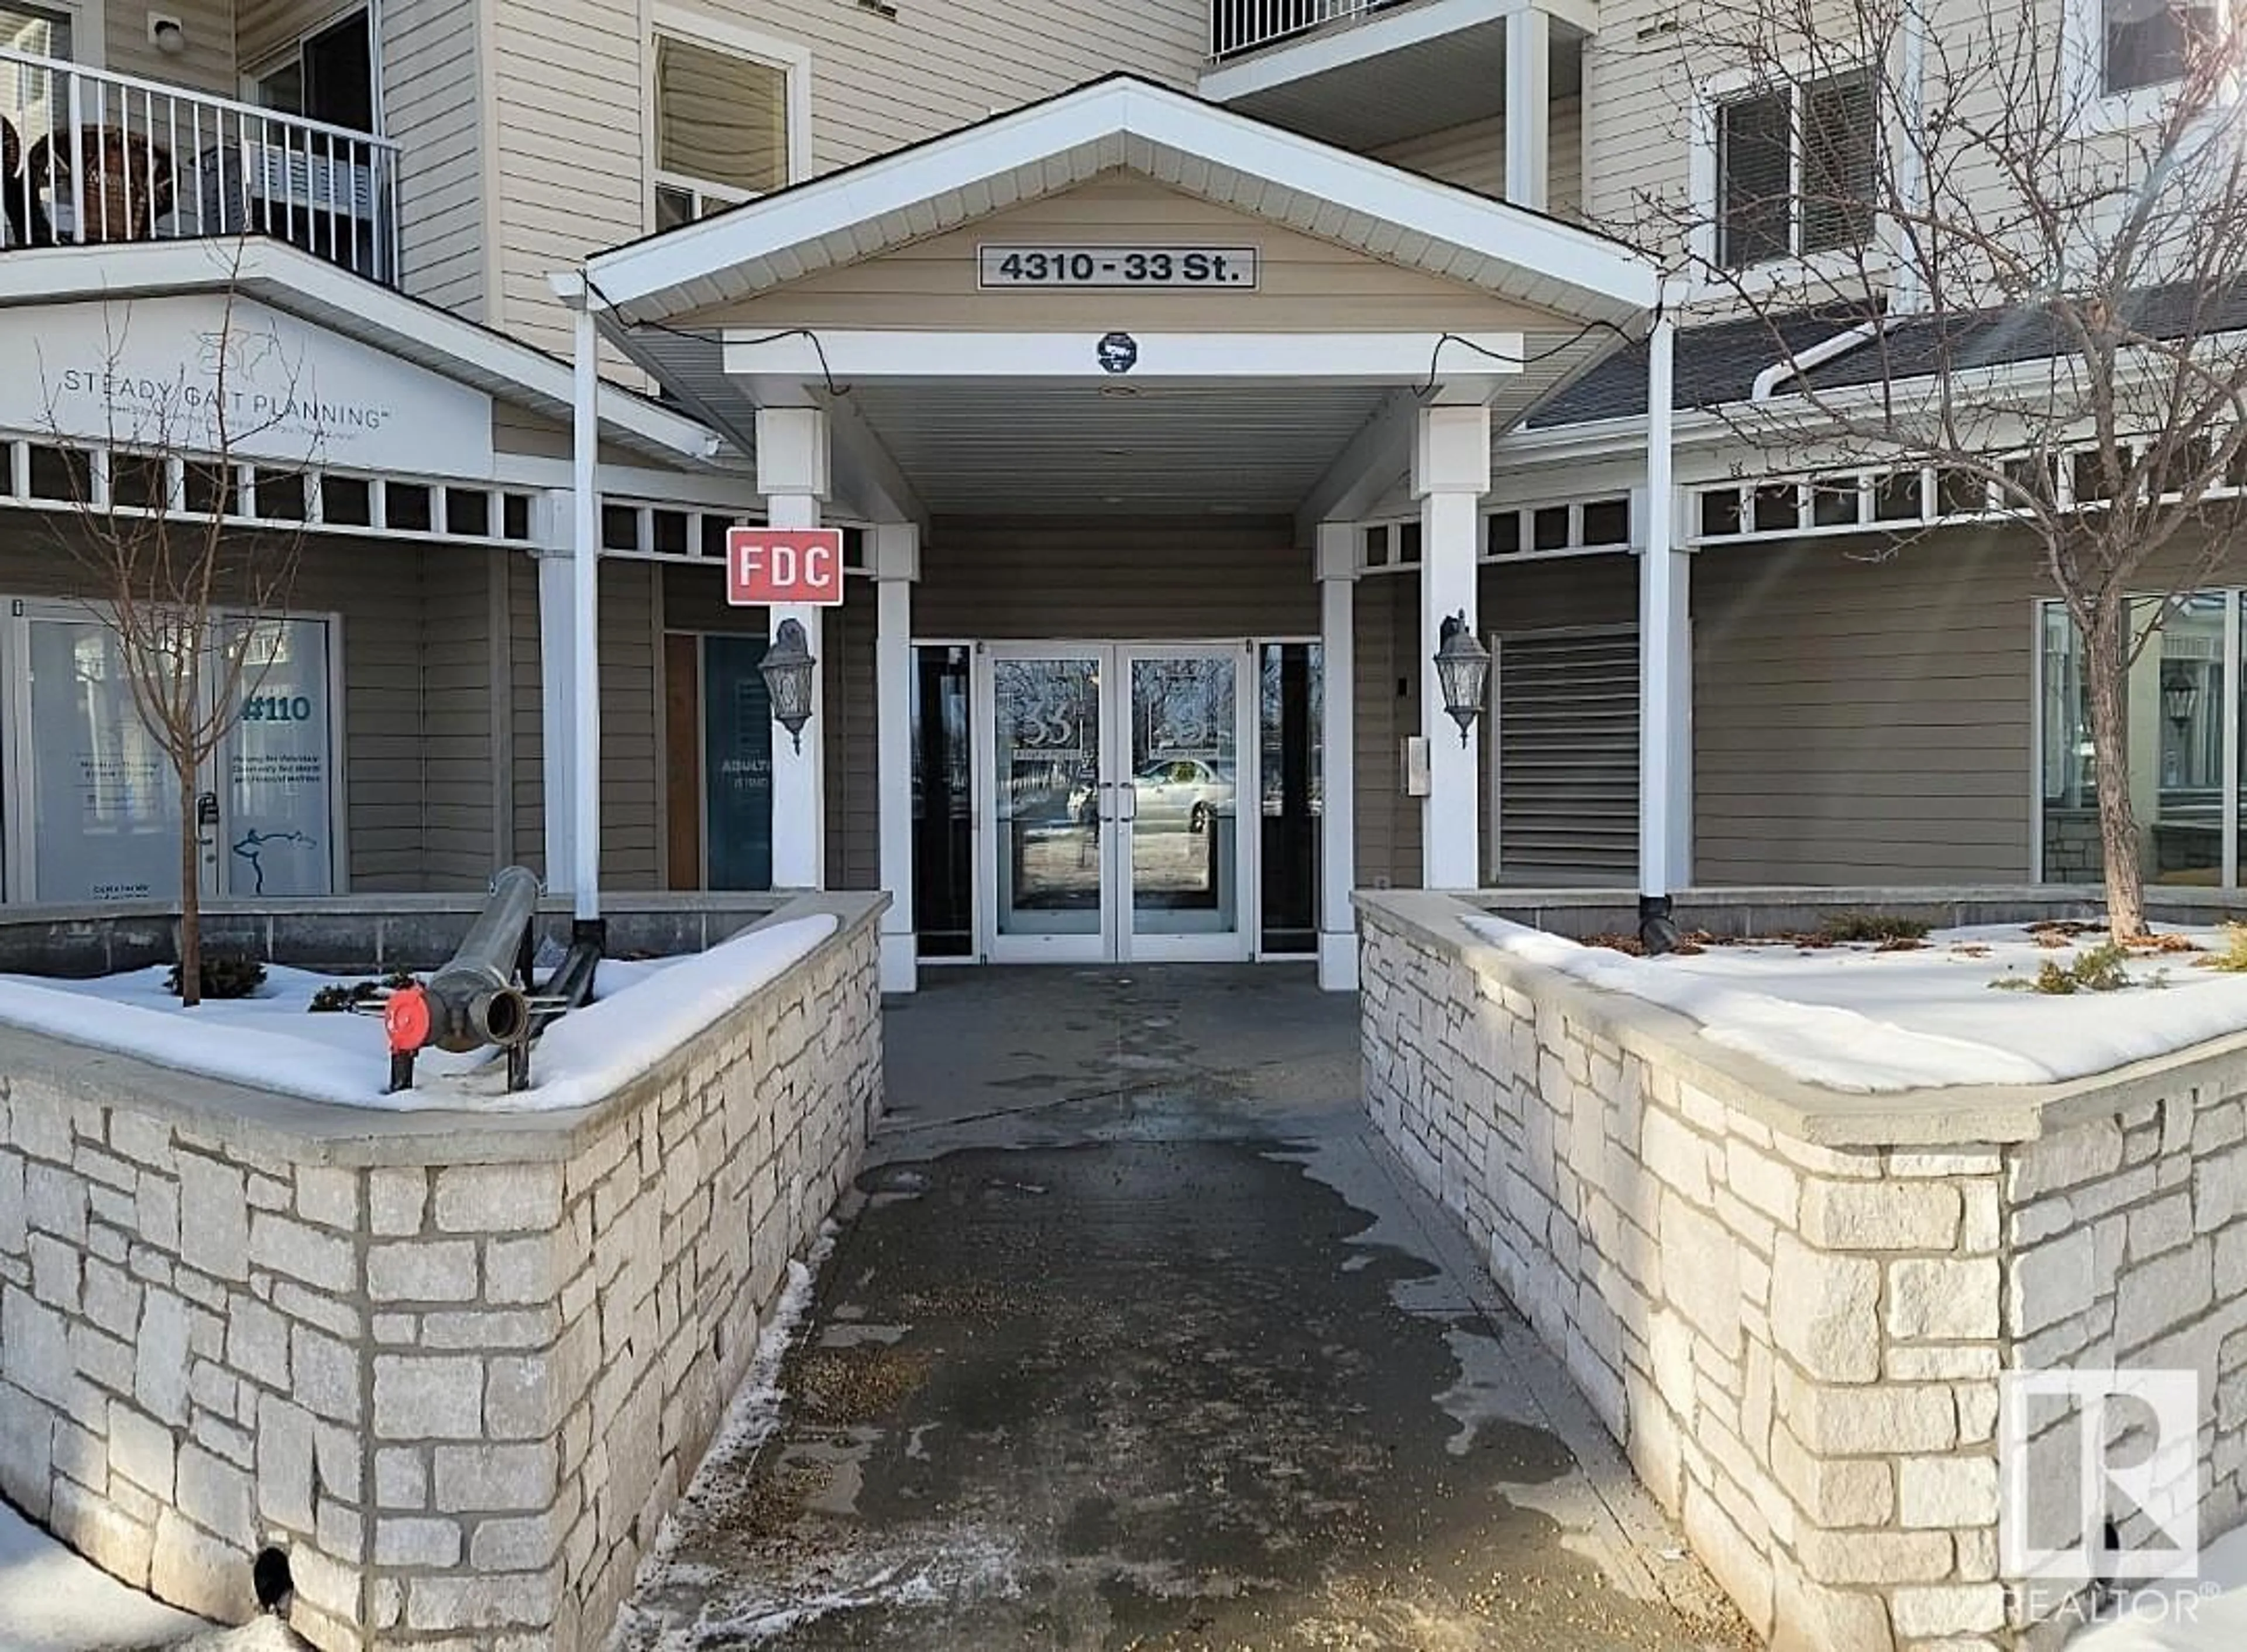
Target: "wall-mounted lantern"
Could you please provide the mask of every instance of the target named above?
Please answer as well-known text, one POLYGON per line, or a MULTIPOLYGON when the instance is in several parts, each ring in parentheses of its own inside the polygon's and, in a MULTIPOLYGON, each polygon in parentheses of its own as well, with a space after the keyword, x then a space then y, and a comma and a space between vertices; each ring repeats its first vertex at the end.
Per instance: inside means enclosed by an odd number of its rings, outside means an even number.
POLYGON ((2189 671, 2181 666, 2164 671, 2162 680, 2161 699, 2164 715, 2180 734, 2190 724, 2197 709, 2201 691, 2189 671))
POLYGON ((816 659, 809 650, 805 630, 797 619, 783 619, 764 656, 760 669, 768 688, 774 720, 789 731, 796 751, 801 753, 801 732, 811 717, 816 659))
POLYGON ((1440 644, 1435 660, 1446 711, 1460 728, 1462 747, 1468 743, 1472 726, 1484 707, 1491 655, 1474 636, 1463 611, 1441 621, 1440 644))

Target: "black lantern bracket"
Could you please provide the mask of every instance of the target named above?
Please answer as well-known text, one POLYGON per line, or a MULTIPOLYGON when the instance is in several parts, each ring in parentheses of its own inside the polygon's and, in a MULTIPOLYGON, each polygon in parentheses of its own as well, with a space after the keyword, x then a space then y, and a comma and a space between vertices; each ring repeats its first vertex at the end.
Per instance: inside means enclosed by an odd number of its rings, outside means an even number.
POLYGON ((814 677, 818 662, 809 649, 807 634, 800 620, 789 617, 778 625, 759 669, 768 688, 774 720, 789 732, 795 751, 801 753, 801 732, 811 719, 814 677))

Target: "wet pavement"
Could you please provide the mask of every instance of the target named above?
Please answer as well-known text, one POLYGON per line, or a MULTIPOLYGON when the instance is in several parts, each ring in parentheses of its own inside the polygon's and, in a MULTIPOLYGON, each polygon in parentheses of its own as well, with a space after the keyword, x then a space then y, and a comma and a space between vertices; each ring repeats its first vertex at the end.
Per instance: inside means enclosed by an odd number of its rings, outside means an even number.
POLYGON ((624 1648, 956 1649, 1668 1649, 1743 1645, 1745 1639, 1555 1369, 1474 1266, 1463 1235, 1410 1184, 1357 1112, 1355 1000, 1319 994, 1305 972, 1177 966, 1164 969, 926 972, 925 993, 893 1005, 887 1025, 891 1108, 777 1376, 780 1396, 714 1455, 624 1620, 624 1648))

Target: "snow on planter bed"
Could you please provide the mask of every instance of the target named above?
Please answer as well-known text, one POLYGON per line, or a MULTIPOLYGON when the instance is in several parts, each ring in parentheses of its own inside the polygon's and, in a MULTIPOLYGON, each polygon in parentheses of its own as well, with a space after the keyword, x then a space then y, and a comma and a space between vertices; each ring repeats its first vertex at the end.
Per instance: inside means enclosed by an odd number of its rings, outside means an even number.
POLYGON ((379 1018, 307 1011, 312 991, 338 979, 273 965, 256 997, 209 1000, 188 1012, 164 989, 165 966, 79 982, 0 974, 0 1022, 225 1081, 324 1102, 385 1109, 561 1110, 596 1102, 637 1076, 804 957, 838 927, 833 914, 817 914, 748 931, 701 954, 645 962, 603 961, 597 974, 597 1001, 555 1023, 533 1048, 532 1089, 509 1095, 502 1064, 490 1052, 466 1057, 430 1050, 420 1058, 415 1089, 385 1096, 388 1057, 379 1018))
POLYGON ((1879 951, 1868 945, 1804 947, 1781 943, 1720 945, 1699 953, 1644 959, 1488 917, 1464 920, 1481 938, 1506 952, 1593 985, 1658 1003, 1694 1019, 1711 1041, 1763 1059, 1795 1077, 1831 1089, 1862 1093, 1973 1084, 2039 1084, 2093 1074, 2247 1029, 2247 975, 2198 967, 2201 958, 2225 951, 2230 939, 2214 929, 2175 931, 2205 951, 2134 955, 2123 966, 2133 984, 2117 991, 2058 995, 1991 989, 1997 980, 2032 981, 2046 961, 2068 966, 2107 937, 2091 932, 2048 948, 2020 925, 1936 931, 1916 950, 1879 951))

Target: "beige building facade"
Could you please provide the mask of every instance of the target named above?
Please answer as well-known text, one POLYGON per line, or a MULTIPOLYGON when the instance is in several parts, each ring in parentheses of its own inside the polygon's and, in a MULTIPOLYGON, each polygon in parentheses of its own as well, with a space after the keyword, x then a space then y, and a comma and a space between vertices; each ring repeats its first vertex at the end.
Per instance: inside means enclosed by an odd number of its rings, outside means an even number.
MULTIPOLYGON (((1317 958, 1330 985, 1354 982, 1353 887, 1616 884, 1656 898, 1703 884, 2013 884, 2094 873, 2079 652, 2022 531, 1868 463, 1846 510, 1792 482, 1766 486, 1712 404, 1750 396, 1771 351, 1685 281, 1656 203, 1725 188, 1726 142, 1754 89, 1698 70, 1661 8, 1622 0, 1174 0, 938 5, 838 0, 0 1, 0 117, 10 124, 0 304, 0 901, 54 905, 175 897, 176 790, 140 733, 104 626, 99 550, 126 524, 218 513, 242 546, 297 560, 286 602, 237 615, 263 659, 238 730, 197 785, 208 892, 319 897, 471 888, 520 861, 596 913, 603 889, 888 888, 887 984, 948 960, 1317 958), (839 529, 843 601, 820 611, 727 601, 729 529, 839 529), (772 721, 764 659, 791 618, 816 658, 817 699, 798 742, 772 721), (1462 728, 1433 661, 1452 617, 1491 654, 1486 688, 1462 728)), ((2133 777, 2155 877, 2237 884, 2242 565, 2223 564, 2140 662, 2133 777)))

